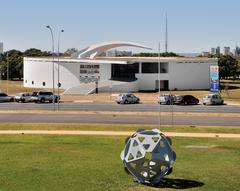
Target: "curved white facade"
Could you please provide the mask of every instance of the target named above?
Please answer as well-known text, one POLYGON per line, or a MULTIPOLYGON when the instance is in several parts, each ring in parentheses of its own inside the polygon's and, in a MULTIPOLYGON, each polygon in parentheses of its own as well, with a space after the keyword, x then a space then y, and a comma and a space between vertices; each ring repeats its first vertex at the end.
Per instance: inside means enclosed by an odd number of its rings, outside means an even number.
MULTIPOLYGON (((24 87, 39 88, 53 88, 53 66, 51 58, 24 58, 24 87)), ((81 81, 86 75, 80 73, 80 67, 86 65, 86 63, 82 60, 64 59, 60 59, 59 64, 59 81, 62 89, 67 89, 71 87, 77 86, 81 83, 86 83, 85 81, 81 81)), ((90 79, 92 76, 96 78, 100 77, 99 80, 107 80, 111 78, 111 64, 105 63, 99 64, 95 62, 87 63, 87 67, 88 66, 94 66, 99 65, 99 74, 90 74, 90 79)), ((55 77, 54 79, 56 88, 58 84, 58 64, 57 59, 54 64, 54 69, 55 77)))

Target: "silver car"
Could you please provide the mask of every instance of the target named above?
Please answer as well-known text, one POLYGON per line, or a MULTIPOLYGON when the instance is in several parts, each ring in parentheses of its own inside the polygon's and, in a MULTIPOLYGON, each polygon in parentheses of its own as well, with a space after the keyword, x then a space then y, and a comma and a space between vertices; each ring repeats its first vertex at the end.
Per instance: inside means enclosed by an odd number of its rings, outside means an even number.
POLYGON ((8 95, 4 93, 0 93, 0 102, 13 102, 14 101, 14 97, 12 96, 8 96, 8 95))
POLYGON ((140 99, 134 95, 132 94, 127 93, 125 94, 119 94, 116 99, 116 102, 119 104, 134 103, 139 103, 140 99))
POLYGON ((33 102, 37 103, 52 102, 53 102, 54 99, 54 102, 58 102, 59 99, 60 101, 60 97, 57 97, 59 96, 53 94, 52 92, 46 91, 41 91, 37 92, 33 92, 32 97, 33 102))
POLYGON ((15 101, 18 102, 32 102, 33 101, 32 96, 32 94, 30 93, 17 93, 15 97, 15 101))
POLYGON ((219 95, 217 94, 210 94, 205 96, 204 95, 203 101, 203 105, 222 105, 224 102, 223 98, 219 95))
POLYGON ((174 104, 174 100, 176 96, 172 94, 161 94, 158 98, 157 100, 159 104, 173 105, 174 104))

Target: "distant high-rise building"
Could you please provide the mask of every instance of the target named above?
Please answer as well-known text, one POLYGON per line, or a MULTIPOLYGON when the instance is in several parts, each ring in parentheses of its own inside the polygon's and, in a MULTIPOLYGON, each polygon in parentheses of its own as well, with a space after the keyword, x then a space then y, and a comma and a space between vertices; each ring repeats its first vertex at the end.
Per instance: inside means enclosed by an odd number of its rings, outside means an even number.
POLYGON ((240 47, 236 46, 236 48, 234 52, 234 56, 239 57, 240 55, 240 47))
POLYGON ((211 48, 210 54, 211 53, 212 55, 216 55, 216 48, 211 48))
POLYGON ((219 55, 220 55, 221 52, 220 49, 219 45, 216 49, 216 54, 219 55))
POLYGON ((223 52, 224 55, 230 55, 231 54, 230 49, 230 47, 224 47, 223 52))
POLYGON ((4 53, 3 52, 3 44, 4 43, 0 42, 0 54, 4 53))
POLYGON ((209 52, 202 52, 202 56, 204 57, 208 57, 209 56, 209 52))

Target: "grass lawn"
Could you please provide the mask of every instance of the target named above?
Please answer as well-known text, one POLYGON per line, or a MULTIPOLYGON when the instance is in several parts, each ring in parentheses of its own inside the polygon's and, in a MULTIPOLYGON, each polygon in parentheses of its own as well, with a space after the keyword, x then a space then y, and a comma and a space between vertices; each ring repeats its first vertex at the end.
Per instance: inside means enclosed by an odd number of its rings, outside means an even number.
MULTIPOLYGON (((82 130, 103 131, 136 131, 136 130, 141 128, 148 129, 158 128, 158 126, 154 125, 137 125, 129 124, 131 125, 119 124, 61 124, 63 123, 58 124, 54 123, 55 124, 37 124, 39 123, 33 124, 26 123, 20 124, 21 123, 16 124, 12 123, 1 123, 0 126, 0 130, 82 130)), ((239 133, 240 135, 240 127, 225 127, 203 126, 173 126, 175 127, 167 126, 162 126, 161 129, 164 132, 178 132, 209 133, 239 133)))
POLYGON ((99 191, 106 190, 128 190, 132 191, 161 190, 175 190, 170 187, 174 186, 173 181, 178 178, 178 185, 182 188, 191 187, 187 190, 207 190, 212 191, 216 190, 237 191, 240 187, 240 166, 239 160, 240 156, 240 139, 219 139, 173 138, 173 147, 177 154, 177 160, 174 167, 174 172, 169 176, 167 180, 169 184, 165 184, 166 188, 153 188, 137 184, 133 182, 133 178, 125 173, 122 167, 122 163, 119 156, 124 144, 124 137, 118 137, 80 136, 56 136, 6 135, 4 136, 0 135, 0 148, 1 152, 0 159, 0 191, 43 191, 48 190, 55 191, 66 191, 95 190, 99 191), (193 146, 204 146, 198 148, 193 146))

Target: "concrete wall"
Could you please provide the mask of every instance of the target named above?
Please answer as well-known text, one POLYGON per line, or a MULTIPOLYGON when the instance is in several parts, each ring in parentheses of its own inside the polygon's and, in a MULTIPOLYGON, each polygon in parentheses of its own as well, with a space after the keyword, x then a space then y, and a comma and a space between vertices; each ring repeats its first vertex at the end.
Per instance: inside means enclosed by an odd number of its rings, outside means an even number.
MULTIPOLYGON (((136 78, 138 79, 139 85, 139 90, 146 90, 144 91, 152 90, 156 90, 156 82, 158 79, 158 74, 149 74, 143 73, 145 74, 141 73, 143 74, 136 74, 136 78)), ((161 74, 160 77, 161 80, 169 80, 169 74, 163 73, 165 74, 161 74)))
MULTIPOLYGON (((39 88, 52 88, 53 78, 53 72, 52 61, 48 59, 36 59, 24 58, 24 87, 39 88), (43 82, 45 82, 46 86, 43 86, 43 82), (34 84, 31 83, 34 82, 34 84)), ((61 84, 61 88, 66 89, 70 88, 71 87, 77 86, 81 83, 80 80, 80 69, 80 65, 84 63, 68 62, 60 62, 59 67, 59 80, 61 84)), ((111 78, 111 65, 109 64, 101 64, 99 70, 100 80, 107 80, 111 78)), ((57 79, 58 67, 57 63, 55 63, 54 71, 55 73, 55 87, 57 87, 58 81, 57 79)), ((89 66, 92 63, 88 63, 89 66)))
MULTIPOLYGON (((24 58, 24 87, 39 88, 52 88, 53 84, 53 65, 51 60, 47 59, 36 59, 24 58), (43 82, 45 82, 46 86, 43 86, 43 82), (31 83, 34 82, 33 84, 31 83)), ((60 62, 59 67, 59 81, 61 84, 61 88, 66 89, 76 86, 80 84, 80 71, 80 65, 84 63, 82 63, 60 62)), ((100 64, 99 72, 100 78, 100 80, 107 80, 111 78, 111 65, 109 64, 100 64)), ((58 80, 58 64, 56 63, 54 64, 55 80, 55 88, 57 88, 58 80)), ((92 63, 88 63, 89 66, 92 63)))
MULTIPOLYGON (((169 69, 168 73, 161 73, 160 76, 160 80, 169 80, 169 89, 172 90, 176 89, 181 90, 189 90, 194 89, 192 90, 205 89, 209 89, 209 71, 210 65, 217 65, 217 62, 169 62, 169 69)), ((156 82, 158 79, 158 74, 146 74, 140 73, 135 75, 139 82, 139 90, 155 90, 156 88, 156 82)))
POLYGON ((190 89, 196 90, 205 89, 209 89, 210 85, 209 86, 210 81, 209 72, 210 65, 217 65, 217 63, 181 63, 175 62, 171 64, 170 63, 169 76, 170 74, 169 87, 172 90, 176 89, 181 90, 192 90, 190 89))

